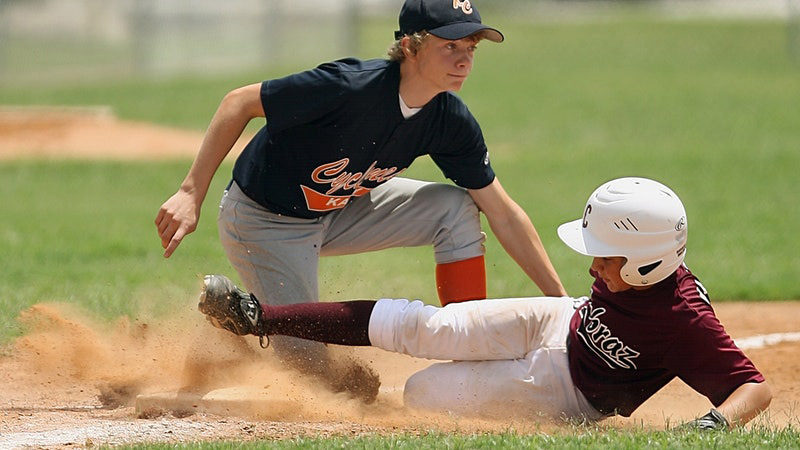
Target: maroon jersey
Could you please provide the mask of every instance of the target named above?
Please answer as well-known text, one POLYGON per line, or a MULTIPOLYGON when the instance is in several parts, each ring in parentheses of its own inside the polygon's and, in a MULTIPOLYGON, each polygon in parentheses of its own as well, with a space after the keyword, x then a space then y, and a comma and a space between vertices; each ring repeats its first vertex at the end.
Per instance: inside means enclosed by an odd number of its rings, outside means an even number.
POLYGON ((763 382, 764 378, 754 365, 735 344, 715 315, 703 286, 684 264, 671 276, 646 290, 629 290, 617 293, 611 293, 601 278, 591 271, 596 280, 593 285, 591 298, 577 310, 571 320, 568 344, 570 370, 573 382, 600 413, 627 416, 676 376, 718 406, 739 386, 748 382, 763 382))

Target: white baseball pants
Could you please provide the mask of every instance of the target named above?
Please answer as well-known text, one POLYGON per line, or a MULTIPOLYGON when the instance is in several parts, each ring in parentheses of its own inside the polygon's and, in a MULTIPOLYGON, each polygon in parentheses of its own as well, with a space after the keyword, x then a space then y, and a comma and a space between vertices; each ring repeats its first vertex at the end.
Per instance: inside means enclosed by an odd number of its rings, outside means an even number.
POLYGON ((404 299, 382 299, 377 302, 370 319, 369 335, 372 345, 386 350, 423 358, 453 361, 435 364, 411 376, 405 385, 404 400, 408 407, 424 410, 490 418, 576 418, 598 420, 603 416, 593 408, 573 384, 568 367, 566 341, 570 318, 582 299, 542 297, 538 298, 494 299, 450 304, 442 308, 404 299))

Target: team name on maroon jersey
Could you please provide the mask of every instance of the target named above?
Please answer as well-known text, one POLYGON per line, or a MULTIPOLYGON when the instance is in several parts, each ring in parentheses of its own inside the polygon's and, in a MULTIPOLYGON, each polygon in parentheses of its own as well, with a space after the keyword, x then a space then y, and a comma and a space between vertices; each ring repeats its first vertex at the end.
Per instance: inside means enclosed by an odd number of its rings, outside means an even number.
POLYGON ((578 336, 583 340, 587 347, 606 363, 611 369, 636 369, 635 359, 641 354, 628 346, 620 339, 612 335, 608 326, 602 323, 601 317, 607 310, 602 307, 594 307, 590 302, 584 307, 580 309, 581 325, 577 332, 578 336))

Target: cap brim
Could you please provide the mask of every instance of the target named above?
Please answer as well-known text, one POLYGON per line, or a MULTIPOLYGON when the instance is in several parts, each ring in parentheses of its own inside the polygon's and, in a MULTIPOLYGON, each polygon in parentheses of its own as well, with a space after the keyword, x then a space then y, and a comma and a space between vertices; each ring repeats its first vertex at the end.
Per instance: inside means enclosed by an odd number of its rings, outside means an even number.
POLYGON ((486 39, 499 43, 504 41, 504 36, 500 31, 479 23, 467 22, 461 22, 427 30, 431 34, 440 38, 450 40, 456 40, 471 36, 477 33, 483 32, 486 39))
POLYGON ((619 256, 615 250, 598 241, 591 236, 584 233, 583 223, 583 219, 578 219, 558 226, 557 233, 560 239, 568 246, 578 253, 589 256, 598 257, 606 257, 619 256))

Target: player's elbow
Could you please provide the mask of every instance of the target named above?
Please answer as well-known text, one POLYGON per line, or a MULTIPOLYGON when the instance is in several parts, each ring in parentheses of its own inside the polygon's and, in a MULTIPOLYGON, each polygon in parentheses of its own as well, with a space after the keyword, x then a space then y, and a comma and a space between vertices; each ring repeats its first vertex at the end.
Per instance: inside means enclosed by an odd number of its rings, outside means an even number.
POLYGON ((738 419, 733 422, 743 425, 768 408, 772 399, 772 392, 770 387, 766 381, 759 383, 747 383, 742 387, 747 389, 746 406, 745 410, 738 419))
POLYGON ((768 408, 771 402, 772 398, 772 393, 771 388, 766 381, 758 384, 758 390, 759 394, 758 398, 759 400, 756 406, 758 411, 762 411, 768 408))
POLYGON ((226 94, 221 103, 220 108, 229 111, 230 113, 243 116, 249 119, 257 117, 264 117, 264 113, 260 95, 260 83, 257 83, 235 89, 226 94))

